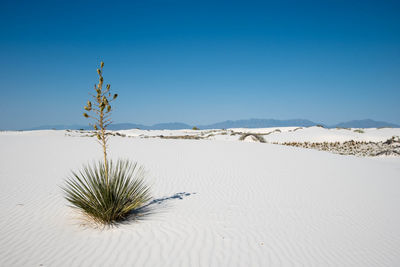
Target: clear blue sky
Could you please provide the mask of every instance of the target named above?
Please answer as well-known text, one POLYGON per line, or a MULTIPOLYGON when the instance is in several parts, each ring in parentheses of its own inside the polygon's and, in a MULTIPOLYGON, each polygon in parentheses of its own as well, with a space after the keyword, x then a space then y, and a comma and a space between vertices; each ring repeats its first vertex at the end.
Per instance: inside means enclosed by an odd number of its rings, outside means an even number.
POLYGON ((96 69, 101 59, 105 62, 104 79, 120 97, 115 103, 114 121, 148 124, 177 121, 198 125, 230 119, 265 118, 285 119, 302 118, 329 124, 355 119, 371 118, 400 124, 400 1, 150 1, 48 1, 0 1, 0 129, 17 129, 49 124, 86 124, 87 120, 82 117, 83 107, 97 79, 96 69))

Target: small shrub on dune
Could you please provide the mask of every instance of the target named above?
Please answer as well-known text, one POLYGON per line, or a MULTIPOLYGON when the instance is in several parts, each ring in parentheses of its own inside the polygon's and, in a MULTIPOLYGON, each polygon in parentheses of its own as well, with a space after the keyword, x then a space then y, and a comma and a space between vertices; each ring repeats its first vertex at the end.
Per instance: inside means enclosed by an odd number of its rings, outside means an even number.
POLYGON ((240 141, 244 141, 247 137, 251 136, 252 137, 259 142, 264 143, 266 143, 265 139, 259 134, 251 133, 245 133, 241 135, 239 139, 240 141))
POLYGON ((107 144, 109 135, 106 131, 108 126, 112 123, 110 118, 112 109, 110 103, 117 98, 117 94, 111 96, 109 83, 104 90, 102 72, 104 64, 102 61, 100 67, 97 71, 99 76, 99 83, 94 86, 96 94, 92 95, 94 102, 88 101, 84 109, 92 114, 83 113, 84 117, 93 119, 95 135, 102 147, 103 156, 103 160, 96 164, 84 166, 82 170, 78 172, 74 172, 71 178, 67 179, 66 183, 63 189, 66 199, 70 204, 70 206, 79 210, 94 221, 103 224, 112 224, 128 218, 132 211, 141 207, 150 199, 149 188, 144 182, 144 173, 142 167, 138 167, 137 163, 132 163, 127 160, 118 160, 115 163, 107 158, 107 144))
POLYGON ((66 194, 66 199, 70 202, 71 206, 78 209, 94 221, 103 224, 110 224, 122 221, 128 218, 132 211, 144 205, 150 199, 149 188, 144 182, 144 172, 142 168, 128 161, 118 160, 115 164, 111 161, 108 162, 108 170, 106 171, 104 162, 98 162, 97 164, 84 166, 82 170, 77 173, 73 172, 73 176, 66 181, 66 186, 64 190, 66 194))
POLYGON ((359 133, 363 133, 365 132, 361 129, 355 129, 354 132, 359 133))

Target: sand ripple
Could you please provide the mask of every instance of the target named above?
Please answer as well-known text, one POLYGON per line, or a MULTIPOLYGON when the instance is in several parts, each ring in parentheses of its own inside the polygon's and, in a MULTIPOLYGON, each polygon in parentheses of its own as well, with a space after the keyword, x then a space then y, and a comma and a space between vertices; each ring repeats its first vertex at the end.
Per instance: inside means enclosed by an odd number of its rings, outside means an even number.
POLYGON ((92 228, 67 206, 59 187, 69 171, 96 157, 99 149, 92 139, 67 137, 61 134, 52 136, 31 135, 0 136, 1 157, 0 180, 0 266, 396 266, 400 264, 400 216, 398 211, 400 180, 399 161, 351 157, 289 147, 264 144, 190 140, 135 139, 112 137, 110 154, 137 160, 148 169, 148 181, 152 184, 154 200, 148 207, 152 212, 136 221, 108 229, 92 228))

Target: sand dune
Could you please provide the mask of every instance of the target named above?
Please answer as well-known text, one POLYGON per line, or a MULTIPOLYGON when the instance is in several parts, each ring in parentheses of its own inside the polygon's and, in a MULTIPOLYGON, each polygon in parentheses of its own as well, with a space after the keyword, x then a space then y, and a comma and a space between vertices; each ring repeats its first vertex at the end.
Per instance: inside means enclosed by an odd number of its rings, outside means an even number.
MULTIPOLYGON (((66 136, 66 131, 34 131, 30 132, 0 132, 0 266, 398 266, 400 262, 400 217, 397 206, 400 201, 400 157, 361 158, 305 149, 257 143, 237 142, 221 142, 217 140, 174 140, 155 138, 133 138, 111 137, 110 150, 112 158, 127 158, 139 161, 148 171, 147 181, 152 185, 153 201, 148 204, 149 213, 134 221, 109 229, 94 228, 73 210, 67 207, 59 187, 71 171, 94 159, 100 159, 100 149, 93 138, 66 136)), ((333 139, 325 131, 340 131, 341 136, 351 135, 378 139, 393 135, 398 129, 381 129, 361 134, 346 130, 320 130, 313 126, 309 132, 295 131, 286 127, 281 130, 281 140, 288 140, 287 135, 301 135, 318 140, 333 139)), ((130 130, 125 132, 140 137, 140 130, 130 130)), ((267 136, 273 140, 275 133, 267 136)))
MULTIPOLYGON (((196 136, 211 140, 237 141, 242 133, 251 133, 260 134, 264 137, 266 141, 272 143, 276 142, 280 143, 287 142, 343 142, 352 140, 357 141, 368 141, 377 142, 384 141, 393 136, 400 136, 400 128, 370 128, 364 129, 338 128, 330 129, 314 126, 316 127, 283 127, 261 128, 253 128, 249 129, 245 128, 241 128, 205 130, 152 130, 152 131, 136 129, 117 131, 129 137, 135 137, 144 138, 153 137, 184 136, 196 136)), ((71 135, 77 135, 74 131, 71 135)))

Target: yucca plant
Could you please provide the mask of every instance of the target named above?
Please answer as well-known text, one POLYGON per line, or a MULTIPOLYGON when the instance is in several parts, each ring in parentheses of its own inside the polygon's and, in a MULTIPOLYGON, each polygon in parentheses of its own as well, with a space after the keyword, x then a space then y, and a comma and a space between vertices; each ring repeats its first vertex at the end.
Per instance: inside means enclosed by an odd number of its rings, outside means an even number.
POLYGON ((80 210, 94 221, 103 224, 112 224, 127 219, 132 211, 140 207, 150 199, 149 188, 143 183, 144 173, 143 168, 134 163, 125 160, 118 160, 115 165, 112 161, 108 161, 108 176, 104 163, 100 161, 92 166, 88 165, 84 166, 82 170, 77 173, 73 172, 73 176, 66 181, 66 186, 64 190, 66 194, 66 199, 76 208, 80 210), (110 178, 107 184, 106 177, 110 178))
POLYGON ((94 88, 97 94, 92 95, 94 102, 88 101, 84 109, 92 114, 83 113, 84 117, 94 119, 93 127, 97 138, 102 147, 103 153, 103 160, 93 165, 86 165, 78 172, 72 172, 72 177, 68 178, 63 189, 65 196, 71 207, 76 208, 82 212, 94 221, 103 224, 112 224, 128 218, 132 211, 141 207, 150 199, 149 188, 144 182, 144 173, 143 168, 138 166, 137 163, 132 163, 127 160, 119 160, 115 163, 111 160, 107 160, 107 145, 108 137, 106 131, 107 127, 112 123, 110 116, 112 111, 110 103, 117 98, 117 93, 111 96, 109 83, 103 90, 103 77, 102 75, 104 64, 102 61, 98 70, 99 82, 94 88))

